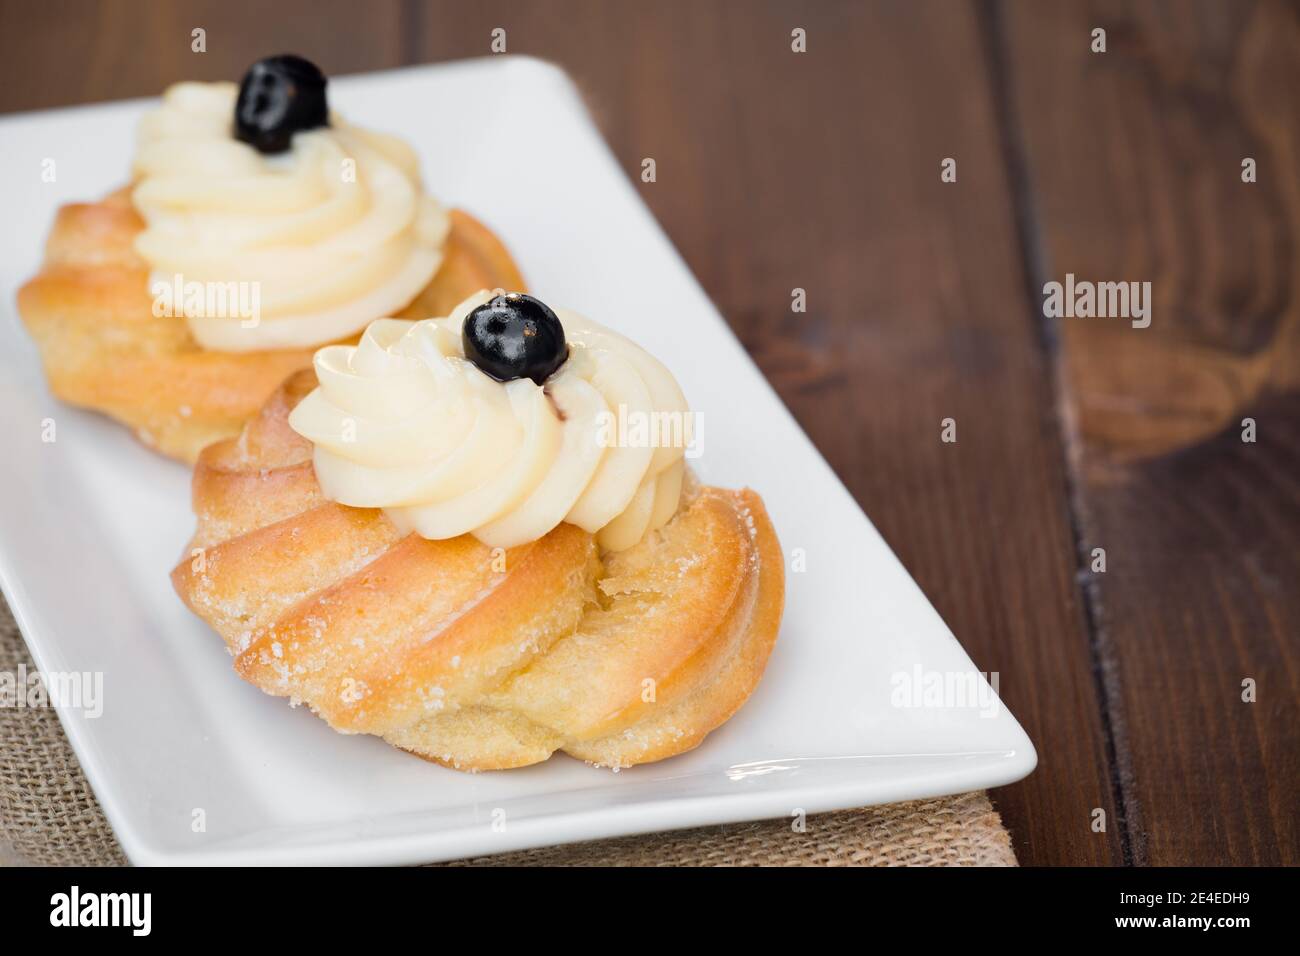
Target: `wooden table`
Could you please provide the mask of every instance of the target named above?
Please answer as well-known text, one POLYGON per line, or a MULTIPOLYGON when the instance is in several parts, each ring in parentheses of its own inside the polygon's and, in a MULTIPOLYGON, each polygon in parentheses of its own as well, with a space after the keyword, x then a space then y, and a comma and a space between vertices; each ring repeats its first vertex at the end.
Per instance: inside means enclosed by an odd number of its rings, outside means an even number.
POLYGON ((702 2, 296 2, 242 5, 224 1, 153 5, 0 2, 0 111, 155 94, 174 79, 236 79, 257 56, 293 49, 335 74, 488 54, 492 28, 506 29, 508 51, 558 61, 577 79, 619 159, 738 335, 978 664, 1000 674, 1002 694, 1040 750, 1038 771, 993 795, 1025 864, 1300 863, 1300 296, 1300 6, 1283 2, 702 2), (1088 281, 1151 281, 1154 305, 1148 329, 1117 318, 1044 318, 1044 284, 1069 274, 1088 281), (642 158, 656 159, 657 182, 639 182, 642 158), (807 313, 791 313, 792 289, 806 289, 807 313), (807 53, 791 51, 791 30, 806 29, 807 53), (191 52, 191 30, 206 30, 206 53, 191 52), (942 419, 955 419, 957 442, 941 442, 942 419), (941 181, 943 159, 956 159, 956 182, 941 181), (1107 51, 1092 52, 1094 28, 1106 30, 1107 51), (1242 182, 1244 158, 1256 160, 1257 181, 1242 182), (1105 549, 1105 572, 1093 571, 1095 548, 1105 549), (1244 418, 1254 419, 1255 441, 1243 442, 1244 418))

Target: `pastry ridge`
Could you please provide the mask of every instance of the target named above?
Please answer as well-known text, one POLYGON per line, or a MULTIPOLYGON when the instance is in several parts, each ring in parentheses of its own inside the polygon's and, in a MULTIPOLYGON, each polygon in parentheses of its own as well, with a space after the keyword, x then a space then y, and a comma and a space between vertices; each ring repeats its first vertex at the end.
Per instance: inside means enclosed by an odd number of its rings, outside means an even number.
POLYGON ((502 769, 535 763, 560 750, 597 765, 621 767, 665 758, 693 748, 738 709, 758 683, 776 638, 784 602, 783 553, 757 493, 691 487, 671 522, 630 549, 601 556, 591 533, 563 523, 540 540, 504 551, 490 548, 468 535, 436 541, 399 533, 380 510, 341 506, 322 497, 311 467, 312 446, 285 423, 290 410, 316 383, 310 369, 288 379, 237 437, 216 443, 200 455, 192 485, 198 525, 189 554, 171 574, 177 593, 228 643, 238 674, 268 693, 306 703, 338 732, 374 734, 423 758, 464 770, 502 769))
MULTIPOLYGON (((310 366, 315 349, 231 353, 201 349, 178 316, 153 316, 147 264, 134 250, 134 239, 144 226, 125 187, 97 202, 66 205, 59 210, 47 242, 41 270, 18 291, 18 310, 39 351, 52 392, 63 401, 103 412, 131 427, 144 443, 169 456, 192 463, 209 443, 237 434, 240 427, 293 371, 310 366)), ((509 253, 491 231, 462 210, 450 210, 451 226, 440 268, 428 285, 398 317, 418 319, 445 314, 466 296, 483 288, 523 289, 523 281, 509 253)))

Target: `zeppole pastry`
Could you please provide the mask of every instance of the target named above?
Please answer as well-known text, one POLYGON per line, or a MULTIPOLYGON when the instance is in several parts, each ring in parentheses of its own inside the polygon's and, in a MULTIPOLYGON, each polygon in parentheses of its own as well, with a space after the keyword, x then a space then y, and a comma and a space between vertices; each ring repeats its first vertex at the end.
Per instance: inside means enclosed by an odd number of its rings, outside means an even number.
POLYGON ((181 83, 166 90, 161 107, 146 115, 139 129, 131 185, 96 203, 67 205, 57 215, 40 272, 18 293, 19 310, 40 351, 51 389, 62 400, 106 413, 131 427, 145 443, 168 455, 192 462, 209 442, 235 435, 291 371, 308 367, 317 346, 352 339, 377 317, 440 315, 480 287, 523 285, 510 255, 490 231, 464 212, 445 209, 423 190, 414 151, 397 138, 350 125, 326 109, 325 78, 314 65, 286 55, 255 63, 239 87, 230 83, 181 83))
POLYGON ((273 695, 304 703, 339 732, 373 734, 426 759, 468 771, 517 767, 545 760, 558 749, 599 766, 624 767, 689 751, 742 706, 762 675, 783 614, 784 574, 780 545, 758 494, 696 485, 685 464, 698 429, 675 378, 655 359, 621 335, 525 295, 482 293, 463 302, 445 319, 375 321, 355 345, 331 345, 316 352, 314 367, 288 379, 238 437, 213 444, 199 458, 192 488, 198 531, 171 579, 184 602, 224 638, 240 676, 273 695))

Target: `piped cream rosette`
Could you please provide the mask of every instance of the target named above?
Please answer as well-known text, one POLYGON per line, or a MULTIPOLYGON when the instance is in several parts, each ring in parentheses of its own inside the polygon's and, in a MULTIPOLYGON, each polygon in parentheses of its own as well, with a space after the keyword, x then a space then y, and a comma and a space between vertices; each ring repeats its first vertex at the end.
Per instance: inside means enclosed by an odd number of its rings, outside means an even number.
POLYGON ((351 336, 375 319, 403 309, 429 282, 441 264, 450 222, 448 212, 422 190, 417 156, 401 139, 353 127, 333 115, 330 126, 295 133, 289 153, 267 156, 233 137, 231 124, 238 89, 232 83, 179 83, 165 92, 162 107, 144 116, 138 135, 133 203, 147 224, 134 245, 151 269, 150 285, 182 282, 239 288, 242 304, 256 295, 257 316, 225 308, 214 314, 188 303, 181 310, 195 340, 205 348, 232 352, 309 347, 351 336))
POLYGON ((684 477, 684 453, 692 438, 692 417, 676 380, 660 362, 626 338, 568 311, 557 309, 569 347, 568 358, 542 387, 527 378, 502 383, 487 375, 463 355, 461 332, 465 316, 492 296, 484 291, 461 303, 450 316, 415 322, 382 318, 369 325, 357 346, 332 345, 317 351, 314 364, 320 385, 293 410, 289 425, 314 444, 314 466, 322 491, 330 499, 349 506, 382 508, 400 529, 438 540, 470 533, 489 546, 506 548, 537 540, 565 520, 596 535, 599 546, 610 551, 624 550, 667 522, 677 510, 684 477))

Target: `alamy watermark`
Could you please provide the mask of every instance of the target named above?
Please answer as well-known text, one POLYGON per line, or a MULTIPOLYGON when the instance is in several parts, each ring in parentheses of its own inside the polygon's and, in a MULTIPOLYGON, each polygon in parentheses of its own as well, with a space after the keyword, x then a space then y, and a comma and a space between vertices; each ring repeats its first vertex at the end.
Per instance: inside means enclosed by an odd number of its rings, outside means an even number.
POLYGON ((152 895, 148 892, 102 892, 84 891, 74 883, 67 892, 56 893, 50 897, 50 926, 58 928, 96 927, 116 927, 130 929, 135 937, 149 936, 151 932, 152 895))
POLYGON ((1129 318, 1133 328, 1147 328, 1151 322, 1152 297, 1150 281, 1093 282, 1076 280, 1073 273, 1067 273, 1064 283, 1050 281, 1043 285, 1043 314, 1049 318, 1129 318))
POLYGON ((891 675, 891 706, 906 709, 975 709, 984 718, 992 718, 999 712, 1000 704, 998 693, 1000 678, 999 672, 959 671, 941 671, 925 670, 918 663, 909 671, 898 671, 891 675))
POLYGON ((103 672, 44 672, 27 669, 25 664, 20 664, 16 672, 0 672, 0 708, 35 709, 50 707, 82 710, 89 719, 101 717, 103 710, 103 672))
POLYGON ((153 296, 152 313, 155 317, 185 316, 196 318, 238 318, 243 329, 256 328, 260 323, 260 283, 255 281, 186 281, 181 273, 177 273, 169 280, 156 279, 149 288, 153 296))
POLYGON ((695 459, 702 455, 703 416, 691 411, 648 411, 629 410, 626 405, 620 404, 615 411, 606 410, 599 413, 596 419, 596 441, 599 448, 684 448, 684 458, 695 459))

